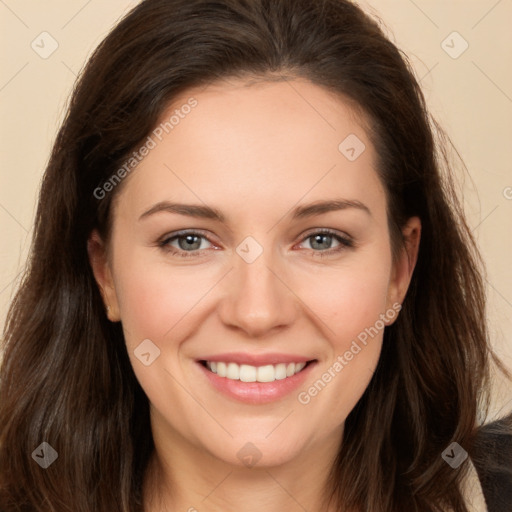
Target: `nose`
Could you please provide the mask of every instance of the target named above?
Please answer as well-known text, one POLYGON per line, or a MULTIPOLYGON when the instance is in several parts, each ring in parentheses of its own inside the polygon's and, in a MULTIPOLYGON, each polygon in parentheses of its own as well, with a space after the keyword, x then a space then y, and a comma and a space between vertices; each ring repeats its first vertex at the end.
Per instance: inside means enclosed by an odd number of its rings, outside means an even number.
POLYGON ((275 331, 282 330, 293 323, 299 311, 299 300, 287 283, 287 273, 278 255, 272 254, 272 250, 263 250, 262 254, 254 261, 249 263, 242 258, 236 253, 233 254, 234 266, 227 276, 224 289, 225 294, 219 307, 218 312, 223 323, 231 329, 238 329, 242 331, 249 337, 262 337, 275 331))

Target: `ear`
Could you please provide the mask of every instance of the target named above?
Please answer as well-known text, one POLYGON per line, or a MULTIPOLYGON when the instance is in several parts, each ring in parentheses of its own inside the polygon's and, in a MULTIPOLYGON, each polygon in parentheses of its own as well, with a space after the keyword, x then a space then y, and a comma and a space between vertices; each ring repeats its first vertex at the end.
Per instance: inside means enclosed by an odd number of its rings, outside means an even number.
MULTIPOLYGON (((396 304, 402 304, 405 298, 412 276, 417 261, 421 235, 421 220, 417 217, 411 217, 402 230, 402 234, 404 241, 404 247, 400 249, 399 255, 397 259, 393 264, 392 272, 388 288, 387 307, 390 308, 396 304)), ((391 320, 388 325, 394 323, 391 320)))
POLYGON ((88 255, 95 279, 97 283, 105 305, 107 317, 113 322, 120 321, 119 307, 110 264, 105 243, 95 228, 91 233, 88 239, 87 244, 88 255))

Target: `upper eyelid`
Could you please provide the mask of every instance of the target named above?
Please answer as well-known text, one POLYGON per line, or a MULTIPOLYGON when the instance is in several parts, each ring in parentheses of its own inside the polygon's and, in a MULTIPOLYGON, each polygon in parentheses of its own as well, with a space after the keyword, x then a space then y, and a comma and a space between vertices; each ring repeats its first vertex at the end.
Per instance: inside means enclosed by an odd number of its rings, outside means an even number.
POLYGON ((314 234, 319 233, 325 233, 342 237, 344 237, 352 239, 352 236, 345 232, 331 228, 310 228, 303 234, 302 235, 302 239, 306 238, 314 234))

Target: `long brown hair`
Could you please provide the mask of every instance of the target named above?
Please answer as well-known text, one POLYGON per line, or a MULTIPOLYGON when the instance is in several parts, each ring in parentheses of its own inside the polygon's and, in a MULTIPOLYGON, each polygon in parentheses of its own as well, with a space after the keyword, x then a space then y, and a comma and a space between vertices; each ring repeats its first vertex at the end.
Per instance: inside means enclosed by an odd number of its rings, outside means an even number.
POLYGON ((443 147, 448 147, 426 109, 424 97, 405 57, 384 35, 378 24, 347 0, 145 0, 132 10, 99 45, 79 77, 44 176, 36 216, 33 242, 26 272, 7 316, 0 389, 0 504, 3 512, 142 512, 142 481, 153 448, 148 400, 135 377, 128 358, 120 323, 109 323, 88 261, 86 240, 95 227, 108 239, 112 203, 121 186, 99 199, 96 190, 109 180, 153 129, 172 99, 187 89, 231 77, 301 77, 352 100, 370 121, 370 136, 380 158, 377 171, 386 189, 389 221, 394 251, 401 247, 401 228, 409 217, 418 215, 422 223, 422 237, 417 265, 398 321, 385 330, 382 354, 371 383, 347 419, 341 449, 329 483, 333 503, 371 512, 452 510, 466 512, 461 487, 467 464, 454 471, 440 455, 454 441, 471 453, 479 408, 487 406, 489 361, 493 356, 486 327, 482 262, 459 203, 443 147), (56 462, 43 470, 30 455, 45 441, 59 454, 56 462))

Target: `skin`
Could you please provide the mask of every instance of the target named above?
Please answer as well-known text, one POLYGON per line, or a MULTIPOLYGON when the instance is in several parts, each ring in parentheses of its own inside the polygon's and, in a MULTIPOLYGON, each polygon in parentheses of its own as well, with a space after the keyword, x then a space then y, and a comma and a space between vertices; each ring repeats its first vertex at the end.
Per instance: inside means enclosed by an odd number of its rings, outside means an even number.
MULTIPOLYGON (((163 120, 193 96, 199 104, 148 154, 117 191, 112 235, 107 244, 94 230, 89 241, 90 262, 112 321, 121 321, 134 371, 151 404, 151 425, 156 448, 145 483, 146 510, 273 511, 326 511, 324 484, 339 447, 345 419, 366 389, 380 357, 383 329, 306 405, 296 398, 323 375, 364 329, 375 325, 381 314, 403 302, 416 261, 421 229, 419 218, 411 218, 402 231, 407 243, 396 262, 392 259, 384 188, 375 171, 376 155, 365 130, 363 119, 343 99, 305 80, 262 82, 250 85, 240 79, 189 91, 175 100, 163 120), (304 355, 318 362, 303 387, 276 402, 254 405, 230 399, 212 387, 195 362, 202 356, 236 351, 254 354, 280 352, 304 355), (139 219, 142 214, 161 201, 201 204, 217 208, 227 217, 225 223, 163 211, 139 219), (159 246, 157 241, 185 228, 205 231, 194 257, 180 257, 159 246), (363 202, 370 211, 348 208, 293 220, 291 211, 298 206, 322 200, 341 199, 363 202), (350 134, 355 134, 367 147, 355 161, 349 161, 337 147, 350 134), (148 367, 134 356, 135 348, 147 338, 160 348, 160 356, 148 367), (235 250, 248 235, 254 238, 264 251, 254 262, 248 264, 235 250), (333 237, 315 246, 311 236, 327 228, 352 238, 355 245, 333 253, 341 244, 333 237), (236 454, 248 441, 257 447, 262 457, 253 468, 246 467, 236 454)), ((186 241, 173 240, 170 245, 183 253, 186 241)))

